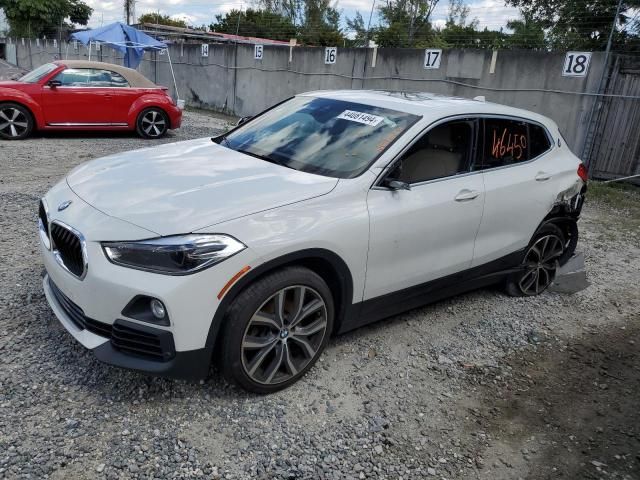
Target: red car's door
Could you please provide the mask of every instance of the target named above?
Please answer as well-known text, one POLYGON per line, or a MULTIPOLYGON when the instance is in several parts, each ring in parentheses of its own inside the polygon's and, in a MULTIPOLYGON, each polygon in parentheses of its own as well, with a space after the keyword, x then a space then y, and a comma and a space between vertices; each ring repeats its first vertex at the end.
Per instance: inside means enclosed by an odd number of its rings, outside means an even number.
POLYGON ((86 126, 101 126, 110 125, 113 121, 113 104, 110 99, 112 91, 110 73, 98 69, 76 68, 67 68, 49 81, 60 82, 57 86, 43 85, 41 100, 46 124, 53 126, 69 125, 86 126))
POLYGON ((144 94, 145 89, 139 88, 132 88, 124 77, 116 72, 110 71, 112 90, 111 89, 112 100, 112 119, 115 124, 126 124, 128 120, 128 114, 133 104, 140 96, 144 94))

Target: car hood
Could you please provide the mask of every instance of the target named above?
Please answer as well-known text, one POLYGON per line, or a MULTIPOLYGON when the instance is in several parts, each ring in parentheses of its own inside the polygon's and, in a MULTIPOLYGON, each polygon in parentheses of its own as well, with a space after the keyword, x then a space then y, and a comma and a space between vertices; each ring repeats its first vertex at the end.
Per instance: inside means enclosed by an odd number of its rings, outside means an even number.
POLYGON ((218 145, 209 138, 204 138, 118 154, 87 162, 74 169, 67 177, 67 184, 80 198, 107 215, 121 219, 161 235, 187 233, 239 217, 316 197, 330 192, 337 183, 337 179, 297 171, 240 153, 218 145))

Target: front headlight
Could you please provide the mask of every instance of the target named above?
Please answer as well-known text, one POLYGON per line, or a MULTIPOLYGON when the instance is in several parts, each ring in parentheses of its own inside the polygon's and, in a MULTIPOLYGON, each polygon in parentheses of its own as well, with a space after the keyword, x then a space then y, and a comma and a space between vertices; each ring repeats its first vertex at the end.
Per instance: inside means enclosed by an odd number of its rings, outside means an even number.
POLYGON ((131 242, 103 242, 102 246, 106 256, 112 263, 123 266, 152 272, 173 275, 184 275, 196 272, 223 261, 246 248, 244 244, 230 236, 215 234, 189 234, 185 235, 167 237, 131 242))

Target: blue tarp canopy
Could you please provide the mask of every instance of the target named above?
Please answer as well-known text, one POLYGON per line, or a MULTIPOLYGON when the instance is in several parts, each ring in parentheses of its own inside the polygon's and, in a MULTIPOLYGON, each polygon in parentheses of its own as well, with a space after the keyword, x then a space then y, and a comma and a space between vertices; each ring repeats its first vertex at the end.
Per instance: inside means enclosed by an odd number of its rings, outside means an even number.
POLYGON ((87 45, 91 42, 98 42, 106 44, 115 49, 124 53, 124 66, 136 69, 140 63, 145 50, 157 50, 166 49, 167 45, 136 29, 120 22, 116 22, 105 26, 90 30, 73 33, 71 37, 87 45))

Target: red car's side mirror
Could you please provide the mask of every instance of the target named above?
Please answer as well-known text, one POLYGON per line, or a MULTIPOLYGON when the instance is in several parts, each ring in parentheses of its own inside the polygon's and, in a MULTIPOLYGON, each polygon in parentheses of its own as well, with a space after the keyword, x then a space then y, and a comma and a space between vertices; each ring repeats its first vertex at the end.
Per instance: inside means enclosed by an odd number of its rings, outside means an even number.
POLYGON ((54 89, 58 87, 62 86, 62 82, 58 80, 51 80, 47 82, 47 84, 48 86, 54 89))

